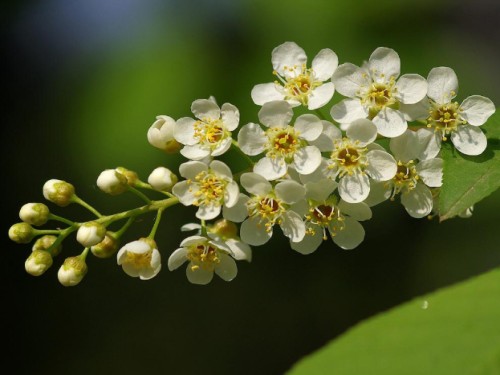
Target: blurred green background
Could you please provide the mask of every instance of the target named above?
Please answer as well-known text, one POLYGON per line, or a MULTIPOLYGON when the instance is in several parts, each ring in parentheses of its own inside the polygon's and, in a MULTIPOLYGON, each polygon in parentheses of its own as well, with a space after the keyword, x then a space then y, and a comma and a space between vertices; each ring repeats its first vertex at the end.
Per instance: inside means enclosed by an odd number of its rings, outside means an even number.
MULTIPOLYGON (((349 1, 323 0, 254 1, 63 0, 4 2, 1 8, 2 69, 4 98, 2 102, 2 140, 4 231, 0 283, 4 319, 3 340, 8 349, 2 352, 3 362, 14 365, 16 374, 163 373, 168 374, 283 374, 297 360, 325 344, 361 320, 421 294, 500 266, 500 191, 476 205, 473 217, 442 222, 411 219, 398 202, 376 206, 373 219, 364 225, 367 233, 364 243, 353 251, 343 251, 328 242, 309 257, 293 252, 284 238, 276 235, 268 245, 255 248, 252 264, 240 262, 238 278, 228 284, 217 278, 207 287, 189 285, 182 269, 171 273, 166 268, 166 259, 186 235, 179 232, 180 225, 192 221, 194 209, 177 207, 168 210, 157 237, 165 267, 157 277, 147 282, 129 278, 112 259, 88 258, 89 273, 79 287, 63 288, 55 275, 64 257, 80 253, 80 247, 71 239, 65 242, 64 252, 43 277, 35 278, 24 272, 24 263, 31 246, 14 244, 7 239, 8 227, 18 221, 18 210, 24 203, 43 201, 42 186, 51 177, 73 182, 80 196, 107 214, 141 204, 134 196, 107 197, 94 186, 100 171, 121 165, 137 171, 144 180, 156 166, 177 167, 182 158, 165 155, 148 144, 145 134, 157 115, 189 116, 192 100, 214 95, 220 104, 230 102, 241 110, 241 124, 256 120, 258 108, 249 97, 254 84, 272 81, 271 50, 285 41, 294 41, 303 47, 311 60, 320 49, 328 47, 337 52, 340 62, 362 63, 379 45, 394 48, 402 59, 402 72, 425 75, 435 66, 452 66, 460 80, 459 101, 472 94, 485 95, 500 104, 499 2, 493 0, 349 1)), ((148 233, 154 218, 148 215, 130 233, 130 241, 148 233)), ((87 214, 77 207, 60 208, 51 206, 56 214, 83 220, 87 214)))

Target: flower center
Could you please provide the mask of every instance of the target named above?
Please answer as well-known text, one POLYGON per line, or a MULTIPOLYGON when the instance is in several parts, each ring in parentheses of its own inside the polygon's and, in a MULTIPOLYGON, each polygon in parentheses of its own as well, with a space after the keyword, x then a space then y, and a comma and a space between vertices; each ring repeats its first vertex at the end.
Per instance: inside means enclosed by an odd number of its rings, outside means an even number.
POLYGON ((302 64, 299 74, 298 72, 297 66, 291 67, 283 67, 291 73, 289 77, 282 77, 276 72, 272 72, 278 77, 279 81, 274 82, 277 84, 281 84, 284 88, 286 93, 285 100, 290 100, 290 99, 299 101, 303 105, 307 105, 310 92, 316 87, 321 86, 322 82, 315 80, 312 68, 307 69, 306 64, 302 64))
POLYGON ((329 202, 327 201, 326 203, 315 205, 310 206, 309 212, 306 216, 306 221, 307 221, 314 226, 308 226, 306 233, 313 236, 316 232, 317 226, 319 226, 323 232, 323 239, 327 240, 326 229, 328 227, 333 236, 337 232, 344 229, 343 217, 337 207, 331 201, 329 202))
POLYGON ((195 271, 201 268, 207 270, 213 270, 216 265, 220 263, 220 260, 218 252, 219 250, 218 248, 208 243, 204 244, 200 244, 194 245, 188 248, 187 258, 192 262, 191 269, 195 271))
MULTIPOLYGON (((206 171, 202 171, 196 175, 195 180, 195 184, 198 186, 199 190, 194 193, 196 199, 193 203, 194 206, 213 204, 220 205, 224 197, 225 188, 227 184, 227 181, 221 179, 215 175, 206 171)), ((190 179, 188 182, 192 182, 190 179)))
POLYGON ((125 262, 126 263, 133 266, 134 268, 139 269, 143 269, 151 266, 152 251, 148 251, 144 253, 135 253, 127 250, 125 262))
POLYGON ((397 171, 395 175, 392 180, 393 186, 393 192, 391 198, 393 201, 395 195, 402 192, 407 193, 415 188, 420 178, 418 175, 414 161, 411 160, 405 163, 398 161, 397 167, 397 171))
POLYGON ((358 95, 361 97, 361 103, 369 108, 370 116, 371 118, 375 117, 378 112, 384 108, 396 104, 398 100, 393 96, 396 90, 395 85, 396 79, 391 76, 388 81, 383 75, 377 75, 377 72, 372 72, 372 77, 375 76, 376 81, 372 82, 368 87, 364 87, 358 95))
POLYGON ((457 129, 458 125, 467 123, 460 119, 460 110, 459 103, 457 102, 450 103, 439 105, 433 102, 432 107, 429 112, 429 116, 427 119, 427 127, 434 128, 436 132, 440 132, 442 136, 443 141, 447 141, 447 136, 457 129))
POLYGON ((255 196, 247 202, 247 206, 248 212, 250 217, 259 217, 261 221, 265 221, 266 229, 268 232, 280 218, 282 214, 286 209, 281 201, 272 196, 265 196, 263 197, 255 196))
POLYGON ((194 136, 198 141, 201 144, 209 146, 213 148, 226 136, 223 123, 220 119, 215 120, 207 119, 202 119, 204 120, 199 120, 194 123, 194 136))
POLYGON ((353 141, 347 138, 339 139, 334 141, 334 149, 331 154, 330 158, 334 162, 331 166, 331 168, 337 167, 341 178, 346 173, 350 175, 356 173, 363 173, 363 171, 368 165, 368 163, 365 154, 368 148, 360 146, 359 141, 353 141))
POLYGON ((298 136, 298 132, 291 126, 287 126, 283 128, 276 127, 267 129, 267 135, 269 139, 267 156, 271 158, 281 157, 285 158, 288 162, 292 161, 294 153, 302 146, 301 142, 298 136))

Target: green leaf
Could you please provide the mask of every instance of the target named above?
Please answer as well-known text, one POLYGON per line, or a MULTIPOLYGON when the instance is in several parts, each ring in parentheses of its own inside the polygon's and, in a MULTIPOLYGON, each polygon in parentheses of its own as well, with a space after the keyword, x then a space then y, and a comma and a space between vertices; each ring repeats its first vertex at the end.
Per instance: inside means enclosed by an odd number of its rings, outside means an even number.
POLYGON ((444 144, 441 151, 441 156, 443 159, 443 185, 441 189, 439 201, 439 217, 441 221, 454 217, 492 193, 500 187, 500 111, 497 110, 495 114, 490 118, 486 124, 481 127, 486 134, 488 139, 488 147, 480 156, 469 156, 461 154, 448 143, 444 144))
POLYGON ((360 323, 318 351, 298 362, 287 374, 292 375, 322 375, 326 374, 343 375, 393 375, 448 375, 469 375, 500 374, 500 269, 496 269, 469 280, 421 297, 360 323))

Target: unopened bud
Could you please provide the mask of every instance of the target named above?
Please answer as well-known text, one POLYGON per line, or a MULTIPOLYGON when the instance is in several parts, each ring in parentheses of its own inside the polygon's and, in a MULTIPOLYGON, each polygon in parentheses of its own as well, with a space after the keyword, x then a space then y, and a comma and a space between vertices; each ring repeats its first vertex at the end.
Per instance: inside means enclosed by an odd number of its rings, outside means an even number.
POLYGON ((25 222, 32 225, 39 226, 44 224, 48 221, 49 213, 50 215, 49 208, 45 204, 41 203, 27 203, 21 207, 19 214, 20 219, 25 222))
POLYGON ((77 241, 85 247, 89 247, 93 246, 97 244, 103 240, 106 233, 106 227, 98 222, 93 221, 84 223, 78 230, 77 233, 77 241))
POLYGON ((11 240, 17 243, 23 244, 31 242, 31 241, 35 235, 35 231, 30 224, 23 222, 17 223, 11 226, 8 233, 11 240))
POLYGON ((115 237, 114 237, 113 233, 108 231, 105 236, 103 240, 99 243, 91 247, 91 251, 96 257, 101 258, 108 258, 114 255, 118 249, 119 244, 119 240, 115 237))
POLYGON ((54 247, 52 247, 57 238, 57 236, 51 235, 44 235, 36 240, 32 248, 33 251, 37 251, 42 250, 50 253, 51 256, 54 257, 58 255, 61 251, 62 249, 62 245, 61 243, 54 247))
POLYGON ((164 115, 156 116, 156 120, 149 129, 147 135, 148 140, 151 145, 169 154, 176 153, 181 149, 182 145, 174 139, 174 130, 176 122, 173 118, 164 115))
POLYGON ((119 167, 115 169, 117 170, 116 171, 121 174, 125 177, 129 186, 135 186, 136 183, 139 179, 137 173, 133 171, 127 169, 123 167, 119 167))
POLYGON ((46 182, 43 187, 43 194, 46 199, 62 207, 66 206, 72 202, 72 199, 75 193, 75 190, 73 185, 67 182, 60 180, 55 179, 51 179, 46 182))
POLYGON ((46 251, 42 250, 34 250, 26 260, 25 263, 25 268, 26 272, 34 276, 39 276, 43 274, 53 263, 52 257, 50 253, 46 251))
POLYGON ((172 187, 178 182, 178 177, 172 172, 168 168, 162 167, 158 167, 152 171, 148 178, 148 182, 155 190, 164 191, 171 191, 172 187))
POLYGON ((215 222, 209 229, 210 232, 215 234, 224 239, 232 238, 236 238, 238 233, 238 228, 235 223, 232 222, 225 219, 220 219, 215 222))
POLYGON ((117 195, 122 193, 126 191, 128 185, 127 178, 121 173, 114 169, 108 169, 100 173, 98 177, 97 182, 97 186, 104 192, 111 195, 117 195))
POLYGON ((66 258, 63 264, 59 269, 58 274, 58 279, 60 283, 64 286, 74 286, 81 282, 88 270, 86 263, 83 257, 79 256, 72 257, 66 258))

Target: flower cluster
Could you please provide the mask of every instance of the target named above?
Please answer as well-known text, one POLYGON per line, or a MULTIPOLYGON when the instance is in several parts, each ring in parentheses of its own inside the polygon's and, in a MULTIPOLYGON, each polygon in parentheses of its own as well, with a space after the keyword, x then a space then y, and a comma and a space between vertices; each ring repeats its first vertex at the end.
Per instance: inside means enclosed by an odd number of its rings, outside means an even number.
MULTIPOLYGON (((63 240, 74 232, 83 249, 79 255, 67 257, 58 271, 59 282, 67 287, 78 284, 87 272, 86 256, 90 253, 99 258, 116 257, 117 264, 130 276, 145 280, 155 277, 162 268, 161 252, 155 240, 164 211, 175 204, 196 207, 197 222, 185 224, 179 229, 196 233, 184 239, 168 257, 168 269, 174 271, 187 262, 186 275, 191 284, 209 284, 215 274, 225 281, 232 281, 237 275, 237 261, 252 261, 252 247, 264 245, 279 231, 289 240, 291 249, 301 254, 311 254, 326 240, 345 250, 354 249, 363 242, 366 233, 361 222, 372 219, 372 207, 387 200, 399 200, 408 214, 417 219, 435 215, 443 178, 443 161, 439 156, 442 143, 450 141, 459 153, 472 156, 481 154, 487 147, 486 137, 480 128, 496 110, 489 98, 477 95, 470 96, 461 102, 455 101, 458 90, 458 78, 450 67, 433 68, 425 78, 417 74, 401 74, 400 57, 393 49, 382 47, 376 49, 363 64, 339 63, 336 53, 329 49, 319 50, 309 66, 305 51, 294 42, 286 42, 272 50, 271 59, 275 82, 256 84, 250 96, 259 108, 255 121, 240 125, 240 111, 228 102, 219 106, 213 97, 195 100, 191 106, 192 115, 176 119, 166 115, 158 115, 146 134, 149 144, 169 154, 179 153, 186 159, 179 166, 178 175, 163 166, 156 167, 143 182, 135 172, 122 167, 107 169, 97 177, 97 186, 104 194, 115 195, 130 192, 144 200, 143 206, 110 215, 103 215, 79 197, 70 183, 55 179, 48 180, 43 189, 44 198, 60 207, 75 203, 87 208, 95 217, 87 222, 73 221, 53 214, 44 203, 26 203, 20 210, 21 222, 10 227, 9 236, 15 242, 25 244, 38 237, 25 264, 28 274, 39 276, 52 266, 54 257, 61 253, 63 240), (157 215, 150 234, 122 244, 122 237, 139 216, 151 212, 157 215), (233 171, 234 167, 218 158, 232 148, 241 156, 248 168, 233 171), (66 224, 66 228, 40 229, 50 221, 66 224), (163 197, 154 200, 143 192, 148 190, 163 197), (123 220, 121 227, 111 231, 112 224, 123 220), (343 96, 327 107, 336 94, 343 96), (300 115, 296 107, 304 107, 300 115)), ((471 208, 460 217, 468 217, 473 213, 471 208)))

